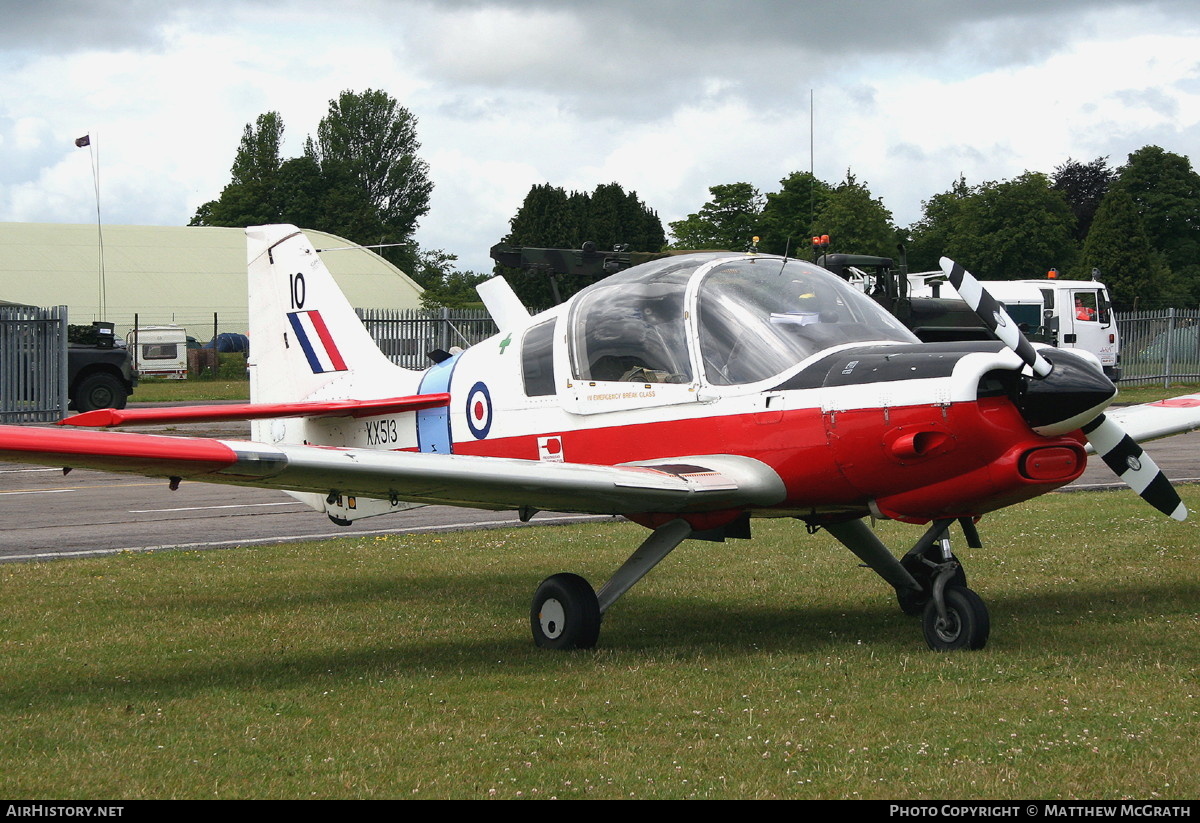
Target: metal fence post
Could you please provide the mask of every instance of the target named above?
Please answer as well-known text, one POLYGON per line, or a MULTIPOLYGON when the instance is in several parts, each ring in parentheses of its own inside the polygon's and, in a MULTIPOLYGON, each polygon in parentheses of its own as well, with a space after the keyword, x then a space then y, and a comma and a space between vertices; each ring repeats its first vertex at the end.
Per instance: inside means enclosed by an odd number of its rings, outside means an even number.
POLYGON ((1169 387, 1170 379, 1172 371, 1172 361, 1173 345, 1175 333, 1175 308, 1169 309, 1169 320, 1167 328, 1164 364, 1164 388, 1169 387))

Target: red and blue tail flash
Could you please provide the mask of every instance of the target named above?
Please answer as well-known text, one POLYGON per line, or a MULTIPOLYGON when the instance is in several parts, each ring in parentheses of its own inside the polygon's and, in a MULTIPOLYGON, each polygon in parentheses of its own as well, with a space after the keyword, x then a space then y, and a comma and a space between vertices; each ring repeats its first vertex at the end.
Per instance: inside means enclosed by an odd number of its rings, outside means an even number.
POLYGON ((318 309, 288 313, 288 317, 293 330, 314 374, 347 370, 347 366, 318 309))

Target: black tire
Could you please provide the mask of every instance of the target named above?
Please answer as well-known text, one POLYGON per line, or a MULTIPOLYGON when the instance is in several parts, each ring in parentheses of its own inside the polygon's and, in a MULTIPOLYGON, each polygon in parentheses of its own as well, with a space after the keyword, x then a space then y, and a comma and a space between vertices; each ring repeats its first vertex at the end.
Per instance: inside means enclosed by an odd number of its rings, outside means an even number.
POLYGON ((575 574, 561 573, 549 577, 540 584, 533 598, 530 615, 531 627, 535 643, 538 647, 563 650, 593 648, 598 640, 601 618, 598 600, 593 589, 585 579, 575 574))
POLYGON ((86 377, 77 385, 73 405, 78 412, 85 412, 103 408, 123 409, 126 405, 128 394, 122 381, 113 375, 106 373, 97 373, 86 377))
POLYGON ((944 596, 947 618, 944 622, 939 618, 935 603, 931 599, 924 609, 923 628, 926 642, 933 651, 949 651, 965 649, 974 650, 982 649, 986 644, 990 631, 990 620, 987 608, 982 599, 972 590, 956 586, 946 586, 944 596))

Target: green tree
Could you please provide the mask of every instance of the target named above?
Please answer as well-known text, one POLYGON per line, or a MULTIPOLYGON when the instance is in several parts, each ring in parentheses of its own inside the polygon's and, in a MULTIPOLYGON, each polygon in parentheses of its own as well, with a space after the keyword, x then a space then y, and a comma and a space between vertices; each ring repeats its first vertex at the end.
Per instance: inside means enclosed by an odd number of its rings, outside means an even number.
POLYGON ((1193 170, 1189 159, 1156 146, 1146 146, 1131 154, 1126 164, 1118 170, 1118 182, 1128 193, 1135 203, 1153 247, 1160 252, 1173 273, 1185 283, 1194 300, 1200 300, 1200 176, 1193 170))
POLYGON ((383 91, 371 90, 362 93, 344 92, 329 104, 328 112, 318 125, 316 136, 307 138, 304 156, 281 161, 280 149, 284 128, 277 112, 262 114, 253 125, 247 123, 231 171, 231 180, 218 199, 201 205, 190 225, 239 226, 283 222, 330 232, 362 245, 395 244, 380 253, 407 272, 416 271, 420 264, 419 251, 412 238, 419 218, 428 212, 431 189, 427 164, 417 156, 416 118, 383 91))
POLYGON ((658 215, 638 199, 636 192, 626 192, 619 183, 600 184, 587 198, 586 218, 579 234, 584 241, 591 240, 600 249, 611 249, 618 245, 627 245, 631 250, 655 252, 660 251, 666 242, 665 233, 658 215))
POLYGON ((492 276, 473 272, 458 272, 454 264, 458 257, 439 249, 421 251, 419 259, 419 266, 412 276, 424 289, 421 299, 422 307, 428 309, 440 307, 461 308, 483 308, 475 288, 478 284, 492 276))
POLYGON ((306 144, 306 154, 314 158, 323 170, 338 168, 364 192, 384 225, 406 235, 413 231, 420 217, 428 212, 432 184, 428 179, 428 165, 415 154, 421 146, 416 137, 416 117, 389 95, 379 89, 361 92, 343 91, 336 100, 331 101, 326 115, 319 123, 315 142, 311 137, 306 144))
POLYGON ((573 201, 564 189, 547 183, 532 186, 515 215, 510 220, 510 231, 502 241, 515 246, 530 246, 542 248, 577 248, 580 241, 578 235, 580 213, 579 200, 573 201))
POLYGON ((940 257, 950 253, 951 238, 965 219, 966 204, 972 193, 964 177, 960 176, 948 191, 937 194, 923 202, 923 213, 921 218, 908 229, 910 239, 907 248, 907 259, 910 271, 930 271, 938 268, 940 257))
POLYGON ((830 235, 835 250, 847 253, 893 256, 895 251, 896 231, 890 211, 886 209, 880 199, 872 197, 866 184, 860 184, 848 171, 846 180, 826 196, 825 201, 814 221, 814 235, 830 235))
MULTIPOLYGON (((510 231, 502 240, 504 244, 536 248, 577 249, 590 240, 601 250, 613 249, 616 245, 628 246, 631 251, 660 251, 665 243, 665 235, 659 217, 637 198, 636 192, 626 193, 618 183, 599 185, 593 193, 568 192, 547 183, 532 186, 518 211, 510 221, 510 231)), ((564 299, 594 281, 580 277, 565 277, 543 270, 523 270, 496 266, 496 273, 504 275, 525 305, 538 308, 552 306, 555 302, 551 280, 553 276, 560 296, 564 299)))
MULTIPOLYGON (((587 207, 586 198, 575 191, 569 195, 564 189, 547 183, 532 186, 518 211, 510 221, 510 231, 501 241, 507 245, 526 247, 570 249, 579 248, 581 222, 586 219, 587 207)), ((565 281, 555 273, 541 270, 525 270, 504 267, 497 265, 494 272, 504 276, 524 304, 535 309, 545 308, 555 304, 554 287, 564 298, 584 285, 571 280, 565 281), (555 286, 551 286, 551 277, 556 279, 555 286)))
POLYGON ((1097 209, 1117 173, 1107 165, 1107 157, 1100 157, 1086 164, 1070 159, 1055 168, 1052 178, 1052 188, 1063 193, 1076 219, 1075 239, 1081 243, 1087 237, 1097 209))
POLYGON ((383 253, 409 272, 418 266, 416 247, 411 242, 418 220, 427 213, 433 184, 428 178, 428 165, 416 155, 421 145, 416 136, 417 118, 384 91, 369 89, 361 94, 346 90, 330 102, 326 116, 318 124, 316 139, 308 138, 305 150, 329 180, 329 195, 351 209, 345 225, 327 229, 362 243, 378 242, 408 244, 383 253))
POLYGON ((701 250, 706 249, 741 251, 750 248, 754 236, 761 236, 762 214, 765 202, 759 191, 748 183, 740 182, 709 187, 711 197, 697 213, 689 214, 687 218, 668 224, 676 241, 672 244, 675 249, 701 250))
POLYGON ((812 236, 819 234, 816 216, 825 206, 833 190, 830 186, 807 172, 794 172, 780 180, 780 191, 766 193, 761 219, 762 234, 759 249, 766 253, 796 256, 807 254, 812 236))
POLYGON ((1172 274, 1161 253, 1155 249, 1139 212, 1139 207, 1124 185, 1117 184, 1111 187, 1096 211, 1091 229, 1085 242, 1076 276, 1087 278, 1095 268, 1101 281, 1105 283, 1115 304, 1122 307, 1132 307, 1136 300, 1140 307, 1147 308, 1175 305, 1178 300, 1186 296, 1186 291, 1172 274))
POLYGON ((324 227, 329 225, 328 212, 331 206, 327 201, 329 181, 322 173, 315 160, 307 155, 283 161, 276 177, 279 209, 279 222, 289 223, 302 227, 324 227))
POLYGON ((273 111, 260 115, 254 125, 246 124, 231 168, 231 182, 226 186, 218 200, 208 202, 199 207, 189 225, 238 226, 257 225, 280 221, 280 206, 277 189, 279 171, 281 166, 280 149, 284 128, 280 115, 273 111))
POLYGON ((925 259, 934 255, 952 257, 983 280, 1005 280, 1039 276, 1050 268, 1065 270, 1074 264, 1078 251, 1074 238, 1075 219, 1064 195, 1052 189, 1048 177, 1042 173, 1027 172, 1012 180, 986 183, 970 188, 963 183, 944 196, 935 197, 926 204, 925 218, 914 227, 909 269, 936 268, 936 260, 925 259))
POLYGON ((284 125, 278 112, 272 111, 259 115, 253 128, 249 123, 244 128, 243 136, 232 167, 232 184, 245 184, 257 182, 272 183, 281 165, 280 151, 284 130, 284 125))

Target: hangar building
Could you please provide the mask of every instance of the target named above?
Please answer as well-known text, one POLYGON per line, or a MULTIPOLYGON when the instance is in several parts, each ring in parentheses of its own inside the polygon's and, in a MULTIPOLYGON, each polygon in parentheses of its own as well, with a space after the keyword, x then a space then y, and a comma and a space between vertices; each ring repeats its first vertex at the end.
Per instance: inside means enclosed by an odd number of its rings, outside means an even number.
MULTIPOLYGON (((215 312, 217 331, 245 333, 248 329, 245 234, 241 228, 150 226, 103 226, 104 278, 99 277, 100 239, 96 224, 0 223, 0 301, 40 306, 67 305, 71 324, 89 324, 97 319, 116 323, 116 334, 122 337, 133 327, 135 315, 140 326, 173 324, 186 327, 191 335, 203 341, 213 336, 215 312)), ((370 250, 348 247, 353 244, 333 234, 304 229, 352 305, 358 308, 406 309, 419 307, 422 288, 395 266, 370 250)))

